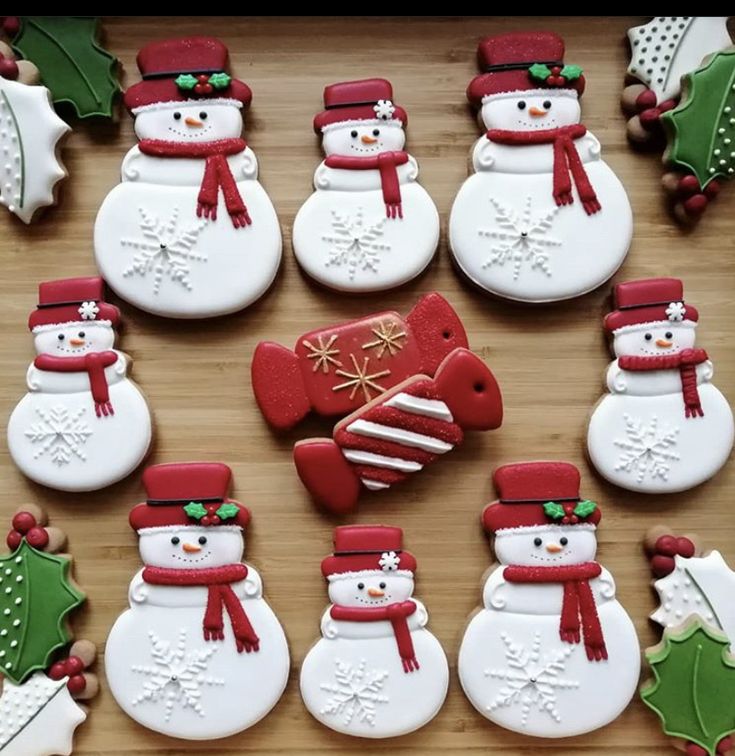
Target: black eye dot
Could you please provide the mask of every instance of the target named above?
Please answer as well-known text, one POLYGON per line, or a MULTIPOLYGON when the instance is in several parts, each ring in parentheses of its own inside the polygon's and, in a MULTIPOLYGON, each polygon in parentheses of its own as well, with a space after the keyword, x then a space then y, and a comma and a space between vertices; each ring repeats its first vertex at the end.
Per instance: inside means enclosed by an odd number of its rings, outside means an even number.
POLYGON ((64 341, 65 337, 64 334, 59 334, 57 338, 58 338, 59 341, 64 341))
POLYGON ((665 334, 665 338, 670 340, 673 336, 672 332, 668 331, 665 334))
POLYGON ((376 128, 377 129, 374 129, 372 133, 375 137, 379 136, 380 132, 380 130, 376 128))
POLYGON ((352 130, 351 133, 351 137, 353 138, 357 138, 358 134, 357 130, 352 130))
POLYGON ((644 337, 646 341, 651 341, 652 337, 652 334, 648 333, 646 333, 644 337))
POLYGON ((540 537, 536 537, 534 540, 534 544, 536 547, 540 547, 542 544, 542 540, 540 537))
POLYGON ((548 110, 550 109, 552 105, 551 101, 547 100, 543 102, 543 105, 544 109, 548 110))
POLYGON ((357 584, 358 591, 359 590, 363 590, 365 586, 364 587, 364 583, 361 582, 357 584))
POLYGON ((517 103, 518 110, 524 110, 526 107, 526 102, 522 100, 517 103))
POLYGON ((199 537, 198 541, 200 545, 205 545, 207 542, 207 538, 203 536, 199 537))
POLYGON ((199 113, 199 118, 202 120, 206 120, 208 116, 207 112, 203 111, 199 113))
POLYGON ((181 119, 182 116, 180 112, 176 111, 175 113, 174 111, 173 118, 177 121, 181 119))
POLYGON ((176 536, 175 536, 171 538, 171 543, 174 545, 178 545, 180 542, 180 538, 176 536))
POLYGON ((565 547, 568 543, 568 538, 564 537, 563 536, 560 540, 560 544, 565 547))
POLYGON ((85 338, 85 333, 84 331, 80 331, 79 333, 78 331, 78 337, 81 338, 85 338))
POLYGON ((379 585, 380 589, 384 589, 386 588, 386 584, 385 582, 381 582, 379 585))

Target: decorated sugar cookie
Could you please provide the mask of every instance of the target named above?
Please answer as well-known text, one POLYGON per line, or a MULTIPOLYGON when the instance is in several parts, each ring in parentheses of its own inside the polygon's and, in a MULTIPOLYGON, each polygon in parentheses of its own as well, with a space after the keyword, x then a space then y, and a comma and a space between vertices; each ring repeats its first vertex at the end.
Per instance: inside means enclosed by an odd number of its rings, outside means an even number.
POLYGON ((407 734, 426 724, 438 713, 446 696, 449 676, 447 660, 441 645, 427 628, 428 612, 422 603, 413 597, 416 558, 402 547, 402 529, 381 525, 338 526, 334 535, 334 554, 322 560, 322 572, 329 585, 330 605, 321 619, 321 639, 311 648, 302 665, 300 681, 301 694, 307 709, 321 723, 339 732, 359 737, 384 738, 407 734))
POLYGON ((485 507, 482 518, 484 530, 495 536, 494 549, 499 564, 490 572, 483 587, 483 607, 473 616, 465 632, 459 652, 458 672, 465 694, 481 714, 500 726, 524 734, 547 738, 575 736, 597 729, 618 718, 636 692, 640 667, 638 639, 631 619, 616 598, 615 583, 610 573, 595 560, 597 546, 596 529, 602 516, 597 504, 580 496, 580 474, 576 467, 566 462, 529 462, 502 466, 493 473, 499 500, 485 507))
POLYGON ((321 139, 326 157, 314 174, 315 191, 300 209, 294 221, 293 246, 299 264, 317 282, 334 289, 350 292, 379 291, 399 286, 420 274, 432 259, 439 240, 439 216, 433 201, 417 180, 419 171, 417 161, 404 150, 407 113, 395 100, 391 83, 383 78, 329 84, 324 91, 324 110, 314 118, 314 130, 321 139))
POLYGON ((39 84, 38 69, 29 62, 15 59, 11 49, 5 44, 0 42, 0 161, 2 176, 0 180, 0 203, 25 223, 30 223, 42 208, 54 204, 57 183, 67 175, 59 156, 62 140, 70 131, 69 126, 56 115, 51 103, 49 90, 39 84))
POLYGON ((735 435, 732 410, 719 390, 711 383, 713 367, 705 350, 694 346, 699 314, 695 306, 684 299, 682 281, 670 278, 655 278, 621 283, 614 288, 614 310, 605 317, 605 328, 612 337, 615 359, 608 368, 606 381, 608 392, 594 409, 589 423, 587 443, 591 461, 600 473, 611 482, 624 488, 647 493, 668 493, 689 489, 712 477, 728 459, 735 435))
POLYGON ((241 136, 243 122, 242 111, 251 101, 251 88, 227 73, 227 47, 212 37, 193 37, 152 43, 141 50, 137 59, 143 80, 128 89, 123 100, 135 119, 135 132, 140 142, 123 158, 122 182, 109 193, 101 206, 95 224, 95 255, 101 274, 117 294, 138 307, 158 315, 181 318, 211 317, 230 313, 246 307, 265 293, 277 274, 281 256, 281 232, 274 208, 258 179, 257 158, 241 136))
POLYGON ((580 66, 564 63, 564 42, 558 35, 546 32, 522 32, 489 37, 480 42, 478 53, 482 73, 473 79, 466 92, 471 103, 479 109, 481 122, 487 131, 474 146, 472 157, 474 174, 465 181, 454 200, 449 222, 449 242, 458 268, 471 282, 494 295, 525 302, 544 302, 567 299, 594 289, 611 277, 626 257, 632 235, 632 211, 623 185, 602 158, 600 144, 581 122, 579 99, 586 85, 580 66))
POLYGON ((104 301, 103 279, 91 277, 43 282, 39 287, 39 304, 28 320, 37 355, 26 375, 28 392, 15 407, 8 424, 8 447, 13 460, 23 473, 36 482, 61 490, 86 491, 102 488, 127 476, 141 463, 148 451, 152 434, 151 416, 145 399, 138 387, 128 376, 131 358, 113 348, 120 315, 118 308, 104 301))
POLYGON ((357 409, 389 388, 417 373, 433 375, 441 361, 455 348, 468 346, 465 330, 456 312, 442 296, 435 292, 421 298, 405 318, 392 311, 378 313, 366 317, 306 333, 297 342, 293 351, 275 342, 260 342, 254 352, 251 366, 253 391, 258 405, 267 421, 278 429, 290 429, 311 411, 327 416, 346 414, 357 409))
POLYGON ((113 696, 123 710, 143 726, 173 737, 207 740, 228 736, 250 727, 266 715, 278 701, 286 685, 289 669, 289 651, 282 627, 264 598, 261 576, 251 565, 242 563, 244 533, 251 515, 246 507, 228 497, 231 479, 231 469, 222 463, 181 463, 150 466, 142 476, 148 499, 132 509, 129 522, 140 538, 139 548, 144 567, 133 578, 128 592, 129 607, 116 621, 107 640, 105 656, 106 674, 113 696))
POLYGON ((82 604, 85 597, 70 577, 71 558, 57 553, 65 544, 65 535, 56 528, 48 528, 45 514, 35 506, 15 513, 6 541, 11 553, 0 557, 0 679, 0 753, 4 756, 52 756, 58 754, 70 756, 75 729, 86 720, 87 710, 78 701, 92 698, 98 691, 97 676, 85 671, 95 660, 96 649, 90 641, 78 641, 69 646, 71 634, 67 621, 70 613, 82 604))
MULTIPOLYGON (((462 441, 466 430, 492 430, 501 426, 503 410, 501 393, 494 375, 481 359, 467 349, 459 348, 451 352, 440 364, 433 379, 426 375, 414 375, 375 398, 335 425, 332 439, 317 438, 298 441, 294 447, 294 459, 299 477, 317 504, 334 513, 346 513, 356 506, 361 490, 380 491, 399 483, 450 451, 462 441)), ((367 376, 358 371, 349 379, 356 393, 370 385, 367 376)))

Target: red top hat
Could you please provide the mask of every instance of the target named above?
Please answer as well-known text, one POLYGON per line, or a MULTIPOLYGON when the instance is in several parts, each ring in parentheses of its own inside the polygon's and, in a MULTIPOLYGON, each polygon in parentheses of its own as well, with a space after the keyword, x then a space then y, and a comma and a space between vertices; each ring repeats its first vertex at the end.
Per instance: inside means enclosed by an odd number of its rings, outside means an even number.
POLYGON ((366 571, 382 571, 386 573, 407 571, 413 573, 416 568, 416 558, 410 553, 402 549, 402 529, 395 527, 378 525, 338 526, 334 533, 334 554, 327 557, 322 561, 321 567, 323 575, 327 578, 344 573, 366 571))
POLYGON ((326 126, 337 123, 363 120, 381 122, 400 121, 405 128, 407 121, 407 114, 404 109, 394 104, 392 86, 389 81, 379 78, 345 82, 328 85, 324 90, 324 102, 325 110, 315 116, 313 124, 315 132, 319 134, 326 126))
POLYGON ((580 471, 568 462, 549 462, 518 463, 501 466, 495 471, 493 479, 500 500, 485 507, 482 516, 483 527, 491 534, 502 530, 550 525, 598 524, 601 518, 601 511, 592 502, 579 500, 580 471))
POLYGON ((117 307, 103 301, 104 293, 104 280, 99 277, 84 277, 43 282, 39 286, 39 301, 36 309, 29 317, 29 329, 33 331, 41 330, 45 326, 52 327, 69 323, 103 323, 116 327, 120 321, 120 312, 117 307))
POLYGON ((584 91, 585 81, 578 66, 564 66, 564 43, 562 38, 556 34, 548 32, 521 32, 488 37, 480 41, 478 48, 478 62, 483 72, 472 80, 467 90, 467 97, 474 106, 481 107, 484 98, 494 94, 543 89, 574 89, 580 97, 584 91))
POLYGON ((682 280, 672 278, 653 278, 621 283, 613 288, 613 299, 615 310, 605 317, 604 326, 610 333, 624 327, 661 322, 675 323, 684 321, 697 322, 699 317, 697 309, 691 304, 684 304, 682 280))
POLYGON ((224 99, 236 101, 247 107, 252 98, 251 90, 245 83, 230 77, 227 71, 228 49, 219 39, 201 36, 150 43, 139 52, 136 62, 144 80, 133 85, 125 92, 124 101, 127 108, 134 114, 138 109, 160 103, 181 102, 194 99, 224 99))
POLYGON ((157 527, 234 525, 245 529, 250 519, 249 510, 238 502, 228 498, 231 480, 231 470, 227 465, 220 463, 175 463, 155 465, 147 468, 142 477, 148 500, 134 507, 129 516, 130 526, 136 530, 157 527))

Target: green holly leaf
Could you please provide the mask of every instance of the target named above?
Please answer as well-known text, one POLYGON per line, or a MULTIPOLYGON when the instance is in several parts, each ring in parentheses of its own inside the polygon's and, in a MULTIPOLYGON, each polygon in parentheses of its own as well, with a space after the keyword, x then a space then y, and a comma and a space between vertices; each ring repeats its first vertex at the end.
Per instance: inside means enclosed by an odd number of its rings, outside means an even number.
POLYGON ((24 539, 16 551, 0 559, 0 672, 16 684, 20 684, 33 672, 47 667, 54 652, 70 641, 70 635, 65 624, 65 618, 70 611, 84 602, 85 596, 72 583, 69 578, 70 558, 45 553, 30 546, 24 539))
POLYGON ((551 74, 551 69, 544 64, 536 63, 529 67, 528 71, 531 78, 541 81, 545 81, 551 74))
POLYGON ((190 90, 194 88, 198 81, 196 77, 190 74, 181 74, 175 79, 175 83, 179 89, 186 90, 190 90))
POLYGON ((714 756, 720 740, 735 731, 735 709, 732 704, 735 699, 735 659, 729 653, 729 640, 725 635, 705 624, 698 618, 685 626, 666 630, 661 643, 645 652, 655 677, 642 686, 640 694, 643 702, 660 717, 665 734, 693 742, 714 756))
POLYGON ((196 502, 191 502, 183 507, 184 510, 188 516, 194 519, 199 520, 208 514, 206 507, 202 503, 196 502))
POLYGON ((544 503, 544 511, 546 515, 552 519, 556 520, 561 519, 565 516, 565 512, 563 506, 555 502, 549 502, 544 503))
POLYGON ((575 507, 573 511, 574 514, 581 518, 587 517, 593 513, 597 508, 596 503, 590 500, 583 500, 578 503, 575 507))
POLYGON ((560 75, 565 78, 568 82, 573 81, 579 79, 583 72, 583 69, 577 65, 570 64, 564 66, 561 71, 560 75))
POLYGON ((13 41, 13 48, 19 55, 35 64, 39 69, 43 83, 51 92, 54 104, 69 103, 80 118, 95 116, 111 117, 115 100, 120 90, 117 59, 97 43, 99 18, 91 16, 22 16, 20 32, 13 41))
POLYGON ((669 140, 665 158, 667 162, 694 174, 703 188, 714 178, 732 179, 735 172, 735 49, 730 48, 713 55, 705 65, 682 78, 682 97, 679 105, 660 116, 669 140))
POLYGON ((223 520, 230 519, 237 516, 239 512, 239 508, 235 505, 230 503, 224 503, 217 509, 216 514, 223 520))
POLYGON ((218 72, 220 73, 215 73, 209 76, 208 82, 216 89, 223 89, 227 87, 231 83, 231 78, 228 74, 223 72, 218 72))

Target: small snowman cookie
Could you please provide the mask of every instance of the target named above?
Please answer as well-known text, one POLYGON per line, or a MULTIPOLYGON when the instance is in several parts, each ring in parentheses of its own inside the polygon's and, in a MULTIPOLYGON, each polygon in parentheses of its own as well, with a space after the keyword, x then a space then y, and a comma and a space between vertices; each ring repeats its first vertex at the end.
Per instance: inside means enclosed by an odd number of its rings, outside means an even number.
POLYGON ((446 656, 439 642, 427 629, 428 612, 421 602, 413 598, 416 558, 402 547, 401 528, 378 525, 339 526, 334 533, 334 554, 322 560, 322 573, 328 581, 331 604, 321 619, 322 638, 310 650, 303 662, 300 680, 301 695, 309 712, 324 725, 339 732, 358 737, 385 738, 407 734, 425 725, 438 713, 446 697, 449 673, 446 656))
POLYGON ((13 460, 23 473, 36 482, 56 489, 70 491, 91 491, 110 485, 130 474, 146 457, 152 437, 151 416, 144 396, 128 375, 131 358, 113 348, 120 315, 118 308, 104 301, 104 284, 101 278, 91 277, 44 282, 39 285, 39 305, 28 319, 37 356, 28 369, 26 379, 28 392, 15 407, 8 424, 8 447, 13 460))
POLYGON ((694 305, 684 300, 682 281, 671 278, 655 278, 622 283, 614 287, 614 311, 606 316, 604 326, 613 339, 615 359, 607 369, 607 393, 593 410, 588 429, 587 444, 591 462, 606 479, 624 488, 645 493, 671 493, 691 488, 714 476, 729 458, 735 436, 733 413, 726 399, 712 383, 713 368, 704 349, 694 347, 699 314, 694 305))
POLYGON ((488 131, 475 145, 471 159, 475 173, 463 183, 453 204, 449 222, 449 240, 455 261, 462 273, 477 286, 501 297, 524 302, 549 302, 581 295, 601 285, 615 273, 626 256, 632 236, 632 212, 624 187, 602 158, 599 141, 581 124, 579 99, 586 85, 580 66, 564 64, 564 40, 550 32, 505 34, 481 40, 478 53, 483 72, 470 83, 467 93, 470 102, 479 109, 481 122, 488 131))
POLYGON ((502 727, 521 733, 550 739, 582 734, 603 727, 620 715, 636 692, 640 666, 638 639, 632 621, 617 599, 613 576, 595 560, 597 545, 595 532, 602 515, 596 503, 580 498, 578 468, 566 462, 530 462, 504 465, 493 473, 500 500, 485 507, 482 518, 484 530, 495 536, 494 548, 499 564, 489 574, 483 587, 483 608, 474 615, 466 629, 459 652, 458 672, 465 694, 480 713, 502 727))
POLYGON ((321 138, 326 158, 317 169, 314 178, 315 191, 298 212, 293 227, 293 246, 298 262, 309 275, 325 286, 347 292, 372 292, 396 287, 418 276, 431 261, 439 241, 439 216, 433 201, 417 180, 419 170, 416 160, 404 150, 407 115, 405 110, 394 102, 391 83, 384 79, 367 79, 333 84, 324 89, 324 110, 314 118, 314 129, 321 138))
POLYGON ((241 137, 243 122, 241 111, 251 103, 251 88, 226 73, 228 50, 222 42, 208 36, 153 42, 141 50, 136 61, 144 79, 127 90, 123 100, 135 119, 135 132, 140 142, 123 158, 122 182, 108 194, 97 215, 94 237, 95 255, 101 274, 117 294, 138 307, 158 315, 181 318, 213 317, 245 308, 264 294, 276 276, 281 258, 281 232, 274 208, 259 181, 256 156, 241 137))
POLYGON ((271 710, 283 693, 289 673, 289 652, 283 628, 264 598, 261 577, 253 567, 242 563, 244 531, 251 517, 247 508, 227 496, 231 480, 230 467, 220 463, 179 463, 157 465, 147 469, 142 477, 148 499, 131 510, 130 524, 140 537, 139 548, 144 567, 134 577, 127 593, 130 607, 116 620, 107 640, 105 658, 106 675, 114 698, 124 711, 143 726, 173 737, 207 740, 233 735, 255 724, 271 710))

